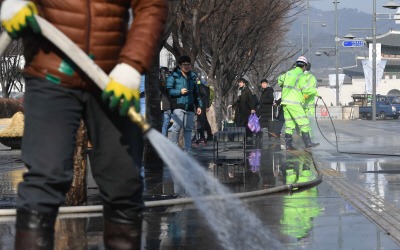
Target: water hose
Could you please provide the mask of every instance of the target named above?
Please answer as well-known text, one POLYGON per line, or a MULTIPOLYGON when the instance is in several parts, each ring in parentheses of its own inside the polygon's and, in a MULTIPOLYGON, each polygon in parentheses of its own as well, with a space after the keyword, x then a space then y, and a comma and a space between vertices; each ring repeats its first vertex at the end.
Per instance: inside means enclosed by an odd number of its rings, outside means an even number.
MULTIPOLYGON (((201 197, 202 199, 213 200, 218 200, 230 197, 240 198, 241 199, 267 195, 275 193, 283 192, 287 191, 292 193, 298 190, 306 189, 314 186, 322 182, 322 175, 318 174, 317 178, 307 182, 296 183, 279 186, 267 189, 248 192, 230 194, 226 196, 205 196, 201 197)), ((144 203, 145 207, 148 208, 162 207, 184 205, 192 204, 194 202, 194 198, 181 198, 164 200, 148 201, 144 203)), ((59 207, 59 215, 77 214, 82 213, 98 213, 102 212, 103 205, 94 205, 90 206, 77 206, 59 207)), ((16 216, 16 209, 0 209, 0 217, 7 216, 16 216)))

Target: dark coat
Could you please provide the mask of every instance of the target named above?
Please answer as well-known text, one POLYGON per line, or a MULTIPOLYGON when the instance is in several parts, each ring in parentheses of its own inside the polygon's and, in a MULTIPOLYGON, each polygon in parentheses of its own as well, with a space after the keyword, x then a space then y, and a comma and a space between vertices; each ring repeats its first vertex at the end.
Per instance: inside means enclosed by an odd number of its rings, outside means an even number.
POLYGON ((267 127, 267 125, 268 121, 272 120, 272 114, 273 114, 272 110, 274 99, 274 94, 273 96, 274 91, 272 87, 268 87, 264 89, 262 89, 262 90, 259 101, 259 106, 257 112, 257 114, 260 118, 260 126, 263 128, 267 127))
POLYGON ((244 86, 241 90, 241 94, 236 101, 233 106, 235 110, 235 116, 234 121, 237 127, 247 127, 248 119, 251 113, 251 110, 255 109, 253 100, 252 93, 248 88, 248 87, 244 86))
POLYGON ((161 110, 165 111, 167 110, 171 110, 171 102, 169 94, 169 90, 166 88, 167 87, 162 85, 160 86, 161 98, 161 110))
POLYGON ((210 106, 209 100, 210 96, 210 91, 209 87, 201 83, 202 84, 198 84, 199 91, 200 95, 200 99, 201 99, 203 105, 203 109, 209 108, 210 106))

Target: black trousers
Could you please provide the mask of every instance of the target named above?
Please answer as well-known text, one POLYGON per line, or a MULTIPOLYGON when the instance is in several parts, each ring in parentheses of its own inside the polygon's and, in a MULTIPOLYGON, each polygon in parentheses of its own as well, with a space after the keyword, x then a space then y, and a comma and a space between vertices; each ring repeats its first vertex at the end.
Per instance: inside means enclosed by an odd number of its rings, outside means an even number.
POLYGON ((205 135, 204 132, 207 132, 207 136, 212 136, 211 127, 208 121, 206 112, 207 113, 206 109, 202 109, 202 111, 200 115, 197 115, 197 128, 199 135, 200 139, 205 139, 205 135))
POLYGON ((92 151, 90 161, 94 178, 99 188, 101 199, 108 208, 116 209, 124 212, 129 217, 130 213, 134 214, 142 208, 143 204, 142 196, 143 182, 140 172, 143 148, 143 138, 140 129, 125 117, 120 117, 117 112, 110 111, 100 98, 100 90, 92 92, 62 87, 43 79, 26 77, 26 90, 24 102, 25 126, 22 144, 22 158, 28 170, 18 188, 17 208, 32 210, 45 213, 57 212, 59 207, 64 201, 66 193, 69 189, 73 176, 73 155, 76 144, 76 134, 81 118, 83 118, 88 130, 88 136, 92 143, 92 151))

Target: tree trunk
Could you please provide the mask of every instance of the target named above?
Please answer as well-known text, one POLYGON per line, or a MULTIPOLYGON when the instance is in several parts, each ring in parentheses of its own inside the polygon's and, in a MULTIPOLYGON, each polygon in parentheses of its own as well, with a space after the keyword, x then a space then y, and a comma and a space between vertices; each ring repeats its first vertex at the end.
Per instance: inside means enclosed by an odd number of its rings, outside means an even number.
MULTIPOLYGON (((146 75, 145 89, 146 107, 146 117, 147 121, 151 124, 152 128, 158 130, 156 131, 161 131, 162 124, 161 117, 161 108, 160 104, 161 100, 160 92, 159 79, 159 54, 156 55, 150 71, 146 75)), ((159 157, 157 153, 148 140, 146 139, 144 149, 144 155, 143 160, 147 163, 151 162, 154 163, 162 163, 162 161, 159 157)))
POLYGON ((70 189, 66 196, 66 202, 65 200, 66 205, 74 206, 81 205, 85 204, 87 195, 86 184, 87 160, 87 149, 88 143, 87 130, 82 120, 76 136, 76 148, 74 154, 74 175, 72 184, 70 189))

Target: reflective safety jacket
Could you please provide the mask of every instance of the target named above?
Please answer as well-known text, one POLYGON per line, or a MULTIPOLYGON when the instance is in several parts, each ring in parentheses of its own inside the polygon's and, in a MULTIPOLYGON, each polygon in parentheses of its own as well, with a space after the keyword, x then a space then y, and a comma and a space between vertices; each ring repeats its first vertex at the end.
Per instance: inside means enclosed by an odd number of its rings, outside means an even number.
POLYGON ((303 70, 299 67, 293 68, 295 69, 290 70, 278 78, 278 83, 280 87, 282 87, 282 97, 281 105, 298 105, 302 106, 304 102, 304 99, 303 94, 299 86, 299 82, 300 78, 304 75, 303 70))
POLYGON ((304 85, 302 88, 303 96, 305 97, 305 101, 303 105, 303 109, 310 110, 314 109, 315 97, 319 95, 317 91, 317 81, 314 75, 309 72, 305 72, 304 75, 300 81, 305 81, 304 85))

